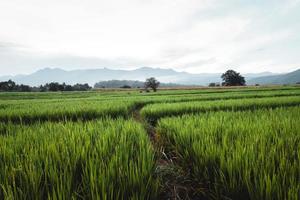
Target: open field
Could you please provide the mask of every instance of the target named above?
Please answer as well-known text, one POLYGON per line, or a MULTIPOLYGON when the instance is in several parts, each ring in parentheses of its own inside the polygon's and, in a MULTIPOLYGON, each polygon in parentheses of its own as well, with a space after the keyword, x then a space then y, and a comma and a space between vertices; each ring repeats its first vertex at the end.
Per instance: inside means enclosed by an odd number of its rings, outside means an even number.
POLYGON ((0 199, 249 199, 254 200, 267 199, 280 199, 296 200, 300 198, 300 87, 278 87, 196 88, 172 90, 160 90, 155 93, 141 93, 137 90, 76 92, 38 93, 0 93, 0 199))
POLYGON ((165 118, 160 121, 158 127, 158 132, 164 143, 167 146, 179 157, 180 164, 191 171, 192 176, 211 190, 217 199, 221 199, 226 196, 235 199, 297 199, 300 188, 299 180, 300 164, 299 144, 300 140, 300 118, 299 120, 300 106, 294 107, 270 109, 261 109, 253 111, 221 112, 200 114, 180 117, 176 118, 165 118))

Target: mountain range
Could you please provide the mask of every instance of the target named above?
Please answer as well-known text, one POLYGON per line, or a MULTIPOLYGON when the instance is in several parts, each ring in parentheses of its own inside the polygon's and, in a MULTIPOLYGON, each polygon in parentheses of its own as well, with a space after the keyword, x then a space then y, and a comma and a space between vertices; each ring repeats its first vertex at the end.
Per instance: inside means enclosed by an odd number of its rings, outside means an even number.
POLYGON ((297 70, 289 73, 279 75, 267 76, 263 76, 251 79, 246 83, 249 84, 292 84, 299 83, 300 81, 300 69, 297 70))
MULTIPOLYGON (((94 69, 74 70, 68 71, 58 68, 45 68, 28 75, 4 76, 0 77, 0 81, 12 80, 19 84, 25 84, 35 86, 51 82, 68 83, 66 84, 87 83, 93 85, 99 81, 118 80, 132 80, 143 81, 147 78, 154 77, 161 82, 168 83, 173 83, 185 85, 201 85, 205 86, 212 82, 221 82, 221 73, 207 73, 195 74, 184 72, 179 72, 172 69, 153 68, 147 67, 144 67, 132 70, 123 70, 103 68, 99 69, 94 69)), ((246 74, 241 74, 245 77, 247 84, 286 84, 300 82, 300 69, 293 72, 285 74, 276 74, 269 72, 246 74)))

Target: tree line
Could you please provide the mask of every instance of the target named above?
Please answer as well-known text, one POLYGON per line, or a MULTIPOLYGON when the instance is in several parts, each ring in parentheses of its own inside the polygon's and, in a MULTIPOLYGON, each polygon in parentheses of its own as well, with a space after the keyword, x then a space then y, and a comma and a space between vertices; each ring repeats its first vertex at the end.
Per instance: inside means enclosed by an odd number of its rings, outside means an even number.
MULTIPOLYGON (((19 85, 11 80, 7 80, 9 81, 0 82, 0 91, 4 91, 11 92, 9 91, 22 92, 26 92, 35 91, 39 92, 56 91, 87 91, 93 88, 86 83, 82 84, 78 83, 74 85, 69 85, 65 83, 59 84, 61 83, 55 82, 47 83, 38 87, 33 87, 26 85, 21 84, 19 85)), ((149 77, 145 82, 133 81, 120 81, 114 80, 106 82, 100 82, 95 84, 95 88, 103 87, 103 83, 114 85, 113 84, 119 85, 124 84, 121 88, 130 88, 135 85, 138 88, 142 86, 147 92, 149 88, 156 92, 161 83, 153 77, 149 77)), ((222 86, 242 86, 246 85, 245 78, 237 72, 233 70, 228 70, 222 74, 221 78, 223 79, 222 86)), ((221 85, 218 83, 210 83, 209 86, 212 87, 221 85)))
MULTIPOLYGON (((59 84, 61 83, 55 82, 47 83, 38 87, 33 87, 28 85, 20 84, 20 85, 11 80, 6 81, 0 82, 0 91, 3 92, 45 92, 66 91, 87 91, 92 89, 92 87, 87 84, 88 83, 82 84, 78 83, 74 85, 69 85, 65 83, 59 84)), ((145 88, 148 92, 148 88, 152 89, 155 92, 160 84, 154 77, 151 77, 144 82, 140 82, 136 81, 135 83, 138 84, 137 88, 145 88)), ((131 88, 131 86, 124 84, 126 85, 121 86, 121 88, 131 88)), ((95 88, 99 88, 99 85, 95 84, 95 88)), ((120 83, 125 83, 122 81, 120 81, 120 83)))
POLYGON ((28 85, 20 84, 20 85, 11 80, 6 81, 0 82, 0 91, 7 92, 49 92, 54 91, 52 92, 59 91, 87 91, 93 88, 86 83, 87 84, 80 84, 78 83, 74 85, 69 85, 64 83, 60 84, 61 83, 55 82, 47 83, 38 87, 33 87, 28 85))
MULTIPOLYGON (((94 84, 94 88, 135 88, 140 89, 145 88, 145 82, 150 82, 146 80, 146 81, 128 80, 108 80, 106 81, 101 81, 94 84)), ((181 84, 169 83, 160 83, 159 87, 182 87, 185 86, 181 84)))

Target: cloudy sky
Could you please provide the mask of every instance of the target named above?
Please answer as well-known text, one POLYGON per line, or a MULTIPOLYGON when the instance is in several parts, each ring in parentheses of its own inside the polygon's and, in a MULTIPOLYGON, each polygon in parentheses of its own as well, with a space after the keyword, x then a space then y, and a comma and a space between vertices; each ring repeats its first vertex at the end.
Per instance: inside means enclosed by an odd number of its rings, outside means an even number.
POLYGON ((230 67, 243 73, 268 71, 277 72, 287 72, 300 68, 300 0, 160 0, 0 0, 0 75, 30 73, 45 67, 57 67, 69 70, 73 69, 96 68, 132 69, 145 66, 151 67, 172 68, 178 71, 187 71, 192 73, 213 72, 222 72, 230 67))

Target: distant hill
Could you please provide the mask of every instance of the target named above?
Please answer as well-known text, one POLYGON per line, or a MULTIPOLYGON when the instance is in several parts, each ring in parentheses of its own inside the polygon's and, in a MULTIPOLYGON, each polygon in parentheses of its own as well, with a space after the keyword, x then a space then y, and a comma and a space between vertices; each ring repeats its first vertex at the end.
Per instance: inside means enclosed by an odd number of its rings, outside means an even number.
MULTIPOLYGON (((147 67, 143 67, 133 70, 118 70, 110 69, 106 68, 96 69, 74 70, 68 71, 58 68, 45 68, 28 75, 6 76, 0 77, 0 81, 5 81, 11 79, 19 84, 25 84, 33 86, 39 86, 39 85, 51 82, 58 82, 60 83, 65 82, 66 84, 87 83, 90 85, 94 85, 96 83, 100 81, 119 80, 130 80, 145 81, 145 79, 150 77, 154 77, 163 83, 174 83, 184 85, 201 85, 205 86, 212 82, 221 82, 221 73, 209 73, 193 74, 185 72, 179 72, 172 69, 153 68, 147 67)), ((249 74, 243 74, 247 80, 262 76, 271 75, 273 74, 269 72, 263 72, 265 73, 249 74)))
POLYGON ((300 82, 300 69, 297 70, 286 74, 274 75, 268 76, 264 76, 251 79, 247 82, 248 86, 250 84, 294 84, 298 82, 300 82))
MULTIPOLYGON (((101 81, 95 84, 94 87, 97 88, 120 88, 126 86, 128 86, 132 88, 143 88, 144 86, 144 82, 142 81, 124 80, 111 80, 107 81, 101 81)), ((175 87, 184 86, 182 85, 171 83, 160 83, 160 86, 163 87, 175 87)))

